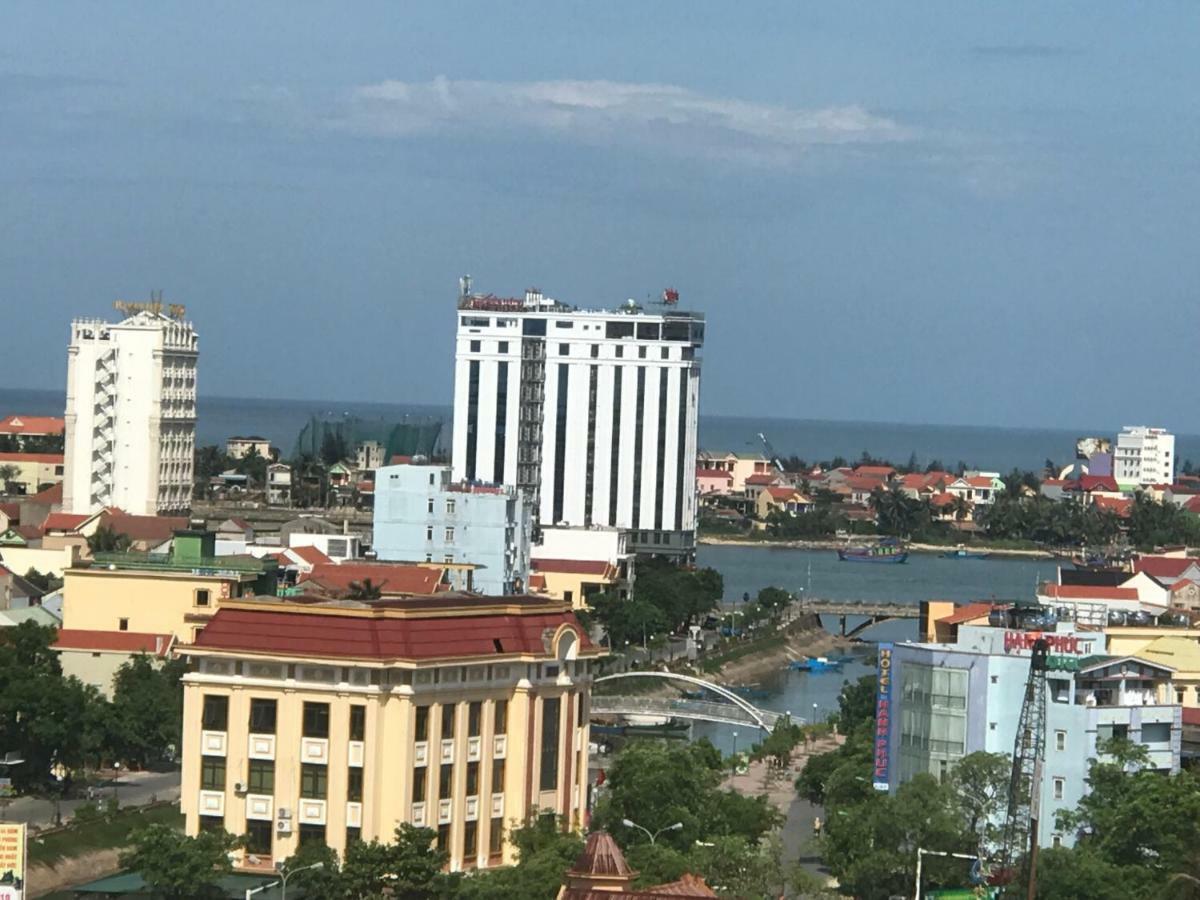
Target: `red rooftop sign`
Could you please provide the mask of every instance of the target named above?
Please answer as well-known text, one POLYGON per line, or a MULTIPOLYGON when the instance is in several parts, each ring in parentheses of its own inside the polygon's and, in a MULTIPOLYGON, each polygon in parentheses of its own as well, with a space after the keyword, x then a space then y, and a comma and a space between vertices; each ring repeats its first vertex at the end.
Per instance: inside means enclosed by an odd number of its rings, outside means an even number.
POLYGON ((1004 638, 1004 649, 1006 653, 1023 650, 1031 650, 1035 642, 1040 639, 1047 641, 1049 653, 1084 655, 1090 652, 1090 645, 1074 635, 1046 633, 1034 631, 1006 631, 1004 638))

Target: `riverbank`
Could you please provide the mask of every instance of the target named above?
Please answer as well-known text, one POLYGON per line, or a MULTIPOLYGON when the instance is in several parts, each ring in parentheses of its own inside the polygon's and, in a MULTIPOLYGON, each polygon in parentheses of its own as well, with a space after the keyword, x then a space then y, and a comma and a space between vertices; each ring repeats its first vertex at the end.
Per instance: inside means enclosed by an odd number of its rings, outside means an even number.
MULTIPOLYGON (((871 544, 876 538, 855 537, 848 539, 809 539, 775 540, 762 538, 701 535, 696 538, 698 544, 714 546, 739 546, 759 548, 775 548, 805 550, 823 550, 834 551, 850 546, 859 546, 871 544)), ((992 556, 1042 560, 1053 560, 1056 556, 1044 550, 990 546, 986 543, 970 544, 970 549, 975 552, 985 552, 992 556)), ((906 548, 911 552, 940 555, 954 549, 956 545, 945 545, 918 543, 907 543, 906 548)))

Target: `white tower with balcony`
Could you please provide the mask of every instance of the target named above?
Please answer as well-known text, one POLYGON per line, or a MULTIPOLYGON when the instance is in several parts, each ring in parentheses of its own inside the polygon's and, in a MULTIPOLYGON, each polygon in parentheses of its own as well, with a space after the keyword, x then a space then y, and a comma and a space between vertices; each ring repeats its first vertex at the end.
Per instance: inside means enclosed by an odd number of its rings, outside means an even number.
POLYGON ((116 325, 96 319, 74 320, 68 355, 65 442, 64 512, 89 513, 107 507, 117 507, 131 514, 154 515, 177 514, 189 510, 192 496, 198 338, 191 324, 182 320, 184 308, 155 301, 141 304, 118 303, 118 308, 130 315, 116 325))

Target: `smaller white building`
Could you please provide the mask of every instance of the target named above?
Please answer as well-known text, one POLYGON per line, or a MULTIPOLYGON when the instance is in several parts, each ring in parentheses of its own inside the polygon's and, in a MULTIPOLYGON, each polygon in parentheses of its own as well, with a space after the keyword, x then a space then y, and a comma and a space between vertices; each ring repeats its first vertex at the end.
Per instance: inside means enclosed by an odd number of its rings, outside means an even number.
POLYGON ((1125 426, 1118 436, 1113 456, 1113 476, 1119 484, 1153 485, 1152 484, 1173 484, 1175 467, 1175 436, 1163 429, 1144 426, 1125 426))

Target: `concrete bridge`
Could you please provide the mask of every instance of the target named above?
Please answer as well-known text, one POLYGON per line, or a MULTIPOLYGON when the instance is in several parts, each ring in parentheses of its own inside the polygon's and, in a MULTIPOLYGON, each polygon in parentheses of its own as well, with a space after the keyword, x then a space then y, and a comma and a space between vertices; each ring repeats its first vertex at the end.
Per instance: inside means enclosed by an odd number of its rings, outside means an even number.
POLYGON ((610 715, 643 715, 666 716, 754 727, 769 732, 784 715, 773 711, 760 709, 727 687, 692 676, 670 672, 648 671, 635 671, 609 675, 596 679, 595 684, 624 679, 639 678, 681 683, 704 689, 720 699, 714 701, 679 698, 652 698, 634 695, 628 696, 592 694, 592 713, 610 715))
POLYGON ((913 604, 885 603, 866 601, 846 601, 815 599, 807 599, 798 606, 798 612, 810 614, 838 616, 840 626, 840 634, 845 637, 855 637, 867 628, 882 622, 900 619, 914 619, 920 617, 920 606, 913 604), (865 621, 847 628, 847 616, 865 617, 865 621))

